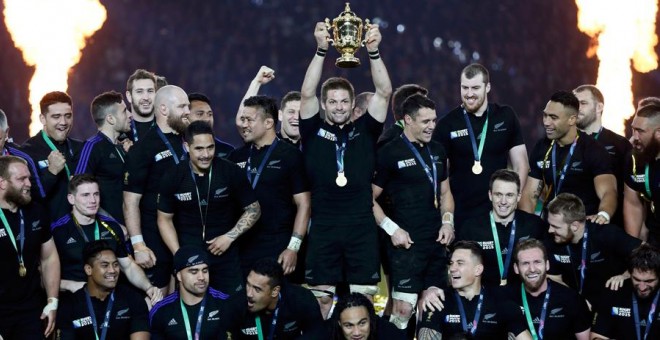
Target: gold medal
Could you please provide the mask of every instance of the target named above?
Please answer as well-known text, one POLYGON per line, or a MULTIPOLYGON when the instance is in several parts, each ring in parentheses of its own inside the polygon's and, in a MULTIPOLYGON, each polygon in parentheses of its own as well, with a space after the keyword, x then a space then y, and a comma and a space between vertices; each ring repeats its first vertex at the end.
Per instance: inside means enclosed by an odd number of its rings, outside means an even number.
POLYGON ((347 178, 345 177, 344 172, 338 172, 337 174, 336 183, 339 187, 343 187, 346 186, 347 182, 347 178))
POLYGON ((475 161, 473 166, 472 168, 472 172, 477 175, 481 174, 483 170, 482 165, 481 167, 480 161, 475 161))
POLYGON ((502 279, 500 283, 500 286, 506 286, 507 284, 507 279, 502 279))
POLYGON ((436 196, 434 199, 434 203, 436 210, 438 207, 438 200, 436 196))
POLYGON ((21 277, 25 277, 27 273, 27 272, 26 268, 22 262, 20 263, 19 264, 19 276, 21 277))
POLYGON ((653 202, 651 202, 651 212, 654 213, 655 213, 655 206, 653 202))

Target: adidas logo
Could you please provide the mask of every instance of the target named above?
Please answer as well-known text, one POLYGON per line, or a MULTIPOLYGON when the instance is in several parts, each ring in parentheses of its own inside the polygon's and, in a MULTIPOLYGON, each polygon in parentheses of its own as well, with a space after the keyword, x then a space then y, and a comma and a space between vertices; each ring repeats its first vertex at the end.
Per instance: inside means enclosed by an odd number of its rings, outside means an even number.
POLYGON ((173 326, 178 325, 178 324, 174 318, 172 319, 168 322, 168 326, 173 326))
POLYGON ((71 237, 67 240, 66 244, 72 244, 78 242, 72 237, 71 237))
POLYGON ((116 159, 117 158, 115 154, 113 153, 111 153, 109 157, 111 159, 116 159))
POLYGON ((373 279, 379 279, 380 277, 378 272, 374 273, 371 277, 373 279))

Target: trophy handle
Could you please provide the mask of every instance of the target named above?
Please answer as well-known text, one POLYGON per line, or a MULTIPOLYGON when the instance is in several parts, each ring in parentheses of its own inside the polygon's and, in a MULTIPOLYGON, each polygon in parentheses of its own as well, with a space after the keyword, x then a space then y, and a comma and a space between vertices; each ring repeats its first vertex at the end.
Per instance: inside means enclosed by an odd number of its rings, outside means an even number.
MULTIPOLYGON (((329 32, 332 27, 330 23, 330 22, 329 18, 325 18, 325 24, 326 28, 328 31, 329 32)), ((328 43, 334 46, 334 39, 328 37, 327 39, 328 43)))
POLYGON ((363 28, 365 33, 365 37, 361 42, 361 46, 364 47, 366 46, 367 39, 366 34, 368 31, 370 26, 370 22, 369 19, 365 19, 364 23, 365 23, 363 28))

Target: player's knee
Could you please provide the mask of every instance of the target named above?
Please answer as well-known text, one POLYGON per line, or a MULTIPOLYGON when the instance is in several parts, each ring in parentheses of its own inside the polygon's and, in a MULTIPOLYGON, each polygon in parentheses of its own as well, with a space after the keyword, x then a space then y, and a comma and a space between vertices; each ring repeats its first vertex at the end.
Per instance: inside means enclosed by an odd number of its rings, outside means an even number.
POLYGON ((353 293, 358 293, 369 296, 372 296, 378 293, 378 286, 374 285, 362 285, 350 284, 350 292, 353 293))
POLYGON ((332 304, 335 293, 336 288, 333 286, 314 286, 309 288, 317 299, 321 305, 328 305, 332 304))
POLYGON ((394 301, 392 315, 390 316, 390 320, 397 328, 402 329, 406 329, 409 321, 412 316, 414 307, 416 304, 418 294, 393 291, 392 298, 394 301))

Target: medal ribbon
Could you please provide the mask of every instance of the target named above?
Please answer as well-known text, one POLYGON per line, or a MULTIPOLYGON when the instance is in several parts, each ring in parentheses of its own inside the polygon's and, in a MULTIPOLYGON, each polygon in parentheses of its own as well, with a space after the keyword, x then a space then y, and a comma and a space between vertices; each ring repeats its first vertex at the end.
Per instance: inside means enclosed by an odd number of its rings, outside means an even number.
POLYGON ((171 153, 176 165, 178 165, 180 161, 181 158, 181 160, 185 159, 185 150, 184 148, 184 152, 180 158, 169 141, 165 136, 159 126, 156 126, 156 130, 160 138, 167 147, 171 153))
MULTIPOLYGON (((659 289, 651 305, 647 319, 647 323, 645 329, 644 340, 646 340, 650 331, 652 322, 654 321, 654 314, 656 310, 659 296, 660 296, 660 291, 659 289)), ((638 340, 642 340, 640 328, 641 326, 639 318, 638 303, 635 293, 633 291, 632 295, 633 305, 633 312, 637 338, 638 340)))
POLYGON ((97 340, 105 340, 109 326, 111 310, 114 303, 114 290, 110 295, 110 299, 106 308, 104 321, 101 325, 102 330, 100 339, 98 333, 98 325, 94 310, 89 293, 87 287, 85 287, 85 294, 87 306, 91 318, 94 329, 94 333, 97 340))
POLYGON ((336 159, 337 169, 338 173, 344 173, 344 157, 347 145, 347 136, 341 134, 341 143, 339 143, 339 136, 337 136, 337 141, 335 145, 336 149, 336 159))
MULTIPOLYGON (((644 197, 642 193, 642 195, 644 198, 650 201, 652 200, 652 193, 650 187, 649 180, 650 182, 649 171, 649 164, 645 164, 645 170, 644 174, 645 176, 644 182, 645 186, 645 190, 648 197, 644 197)), ((636 178, 637 175, 636 166, 636 159, 634 155, 632 155, 632 167, 633 174, 636 178)))
POLYGON ((526 295, 526 292, 524 288, 524 284, 521 284, 521 292, 524 311, 525 316, 527 320, 529 330, 534 340, 542 340, 543 338, 544 327, 550 295, 551 285, 548 283, 542 307, 540 318, 538 334, 533 323, 531 316, 531 311, 529 307, 526 295))
POLYGON ((603 129, 603 127, 601 126, 598 132, 594 134, 594 137, 592 137, 596 140, 598 140, 599 137, 603 129))
POLYGON ((490 221, 491 227, 496 253, 497 260, 500 273, 501 280, 506 280, 508 275, 508 271, 512 257, 514 242, 515 244, 515 238, 516 224, 515 217, 512 223, 512 227, 510 233, 510 237, 508 243, 505 264, 503 263, 500 244, 499 237, 494 218, 493 212, 491 210, 490 215, 490 221))
MULTIPOLYGON (((48 136, 44 130, 42 130, 41 133, 43 138, 48 146, 51 150, 52 151, 59 151, 48 136)), ((64 166, 67 174, 67 180, 71 177, 71 173, 68 166, 65 160, 65 162, 64 166)), ((71 156, 73 156, 73 152, 70 146, 68 146, 69 152, 71 156)), ((67 141, 67 146, 68 144, 68 139, 67 141)))
POLYGON ((189 164, 191 176, 195 185, 195 188, 198 201, 198 205, 200 217, 202 224, 202 240, 205 240, 205 233, 207 217, 208 212, 208 208, 210 204, 210 191, 213 171, 212 170, 212 165, 209 170, 208 182, 206 198, 206 205, 204 213, 202 213, 202 200, 200 195, 198 186, 195 175, 190 164, 189 164))
POLYGON ((256 186, 263 170, 269 158, 274 150, 276 146, 279 141, 280 140, 276 137, 268 149, 258 168, 256 169, 256 173, 254 177, 252 177, 252 168, 251 163, 252 153, 254 148, 254 144, 252 144, 249 150, 249 154, 246 165, 248 181, 251 183, 253 190, 256 186))
MULTIPOLYGON (((579 293, 582 294, 583 287, 585 278, 585 272, 587 264, 587 249, 588 231, 585 226, 584 236, 583 237, 581 257, 580 272, 579 293)), ((572 261, 571 253, 569 244, 566 248, 572 261)))
MULTIPOLYGON (((272 340, 274 337, 274 333, 276 328, 277 320, 279 312, 279 304, 281 300, 281 294, 279 294, 278 297, 278 301, 275 309, 273 313, 273 318, 271 324, 270 330, 269 331, 268 340, 272 340)), ((260 317, 258 315, 255 317, 255 321, 258 334, 258 339, 260 340, 264 340, 260 317)))
POLYGON ((17 256, 19 264, 24 264, 23 257, 23 253, 25 237, 25 225, 22 210, 19 209, 20 222, 19 233, 18 235, 21 248, 17 247, 16 241, 11 228, 2 209, 0 209, 0 218, 2 221, 12 243, 17 252, 17 256))
POLYGON ((201 327, 203 320, 203 315, 205 308, 206 298, 206 294, 201 303, 200 309, 198 313, 194 336, 191 330, 190 322, 188 314, 181 297, 180 300, 180 307, 184 321, 185 326, 186 330, 186 333, 188 340, 199 340, 201 332, 201 327))
POLYGON ((467 126, 472 147, 473 151, 473 154, 475 162, 481 162, 481 157, 485 143, 487 132, 488 123, 489 119, 488 113, 486 110, 486 120, 484 124, 482 129, 480 142, 478 148, 478 152, 477 149, 476 142, 476 138, 470 121, 466 110, 464 108, 463 112, 465 121, 467 126))
POLYGON ((459 311, 461 318, 462 327, 464 332, 469 333, 474 336, 476 332, 478 324, 483 302, 483 291, 480 293, 476 311, 475 312, 474 319, 471 323, 471 328, 468 329, 467 321, 465 312, 463 304, 457 291, 455 289, 455 297, 458 303, 459 311))
MULTIPOLYGON (((578 140, 580 135, 577 135, 572 144, 570 148, 569 153, 564 160, 564 164, 557 180, 557 174, 556 151, 556 144, 554 139, 551 144, 552 154, 552 162, 553 180, 555 197, 559 194, 561 186, 564 180, 572 157, 578 140)), ((547 152, 546 155, 547 158, 547 152)))
POLYGON ((430 168, 426 163, 419 152, 415 147, 410 141, 405 134, 401 134, 401 137, 404 141, 408 147, 413 153, 420 164, 423 168, 433 188, 434 196, 434 201, 436 201, 438 196, 437 193, 437 167, 433 159, 430 148, 427 143, 426 148, 428 152, 430 160, 431 160, 432 170, 430 168))
MULTIPOLYGON (((82 236, 84 238, 85 242, 89 242, 89 240, 76 218, 73 214, 71 214, 72 218, 76 225, 77 229, 82 236)), ((99 227, 98 222, 95 218, 95 223, 94 240, 99 240, 100 238, 99 227)))

